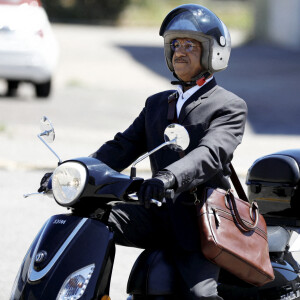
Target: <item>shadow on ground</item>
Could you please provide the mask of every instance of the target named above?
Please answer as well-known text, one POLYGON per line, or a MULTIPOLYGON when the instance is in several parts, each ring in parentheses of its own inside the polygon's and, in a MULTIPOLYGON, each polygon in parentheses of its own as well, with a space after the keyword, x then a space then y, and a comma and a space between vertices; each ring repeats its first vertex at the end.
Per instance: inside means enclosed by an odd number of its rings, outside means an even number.
MULTIPOLYGON (((258 134, 275 134, 300 135, 300 124, 299 120, 300 110, 300 52, 292 51, 269 45, 262 45, 254 42, 237 48, 233 48, 228 69, 215 75, 218 84, 232 91, 247 101, 249 112, 248 119, 254 132, 258 134)), ((172 76, 166 66, 162 47, 150 47, 128 46, 121 45, 120 48, 126 51, 137 61, 156 73, 171 80, 172 76)))

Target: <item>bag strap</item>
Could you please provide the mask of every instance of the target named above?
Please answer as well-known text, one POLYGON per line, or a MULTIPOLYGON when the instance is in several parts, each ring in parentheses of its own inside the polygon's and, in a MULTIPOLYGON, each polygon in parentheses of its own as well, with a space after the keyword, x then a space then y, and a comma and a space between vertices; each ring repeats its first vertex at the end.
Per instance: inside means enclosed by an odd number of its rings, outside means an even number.
MULTIPOLYGON (((167 120, 171 122, 172 123, 178 123, 177 112, 176 106, 177 104, 178 98, 179 96, 177 91, 168 96, 168 109, 167 120)), ((180 158, 182 158, 185 156, 185 152, 183 151, 179 151, 178 153, 180 158)))
POLYGON ((231 174, 230 178, 237 193, 240 199, 245 200, 243 201, 249 202, 248 198, 242 186, 238 177, 232 164, 230 162, 229 166, 231 171, 231 174))
POLYGON ((178 123, 177 117, 176 106, 178 99, 178 92, 175 92, 168 96, 168 109, 167 120, 172 122, 173 123, 178 123))

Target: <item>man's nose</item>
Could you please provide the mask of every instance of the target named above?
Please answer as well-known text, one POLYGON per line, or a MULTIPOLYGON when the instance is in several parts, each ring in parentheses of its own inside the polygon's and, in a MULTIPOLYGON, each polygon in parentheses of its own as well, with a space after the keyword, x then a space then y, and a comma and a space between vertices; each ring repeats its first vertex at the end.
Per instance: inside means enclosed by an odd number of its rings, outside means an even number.
POLYGON ((179 49, 178 47, 174 53, 174 55, 178 57, 185 56, 186 56, 186 51, 184 47, 180 46, 179 49))

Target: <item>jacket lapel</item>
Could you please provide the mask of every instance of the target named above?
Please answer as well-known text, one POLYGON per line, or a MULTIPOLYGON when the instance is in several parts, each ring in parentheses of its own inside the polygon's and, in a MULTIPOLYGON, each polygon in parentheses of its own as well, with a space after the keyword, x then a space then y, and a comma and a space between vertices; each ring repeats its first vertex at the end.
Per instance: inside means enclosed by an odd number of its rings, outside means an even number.
POLYGON ((182 124, 184 120, 190 112, 202 103, 203 99, 207 98, 216 88, 217 84, 215 78, 213 78, 213 79, 201 88, 190 97, 183 105, 179 115, 178 122, 178 123, 182 124))

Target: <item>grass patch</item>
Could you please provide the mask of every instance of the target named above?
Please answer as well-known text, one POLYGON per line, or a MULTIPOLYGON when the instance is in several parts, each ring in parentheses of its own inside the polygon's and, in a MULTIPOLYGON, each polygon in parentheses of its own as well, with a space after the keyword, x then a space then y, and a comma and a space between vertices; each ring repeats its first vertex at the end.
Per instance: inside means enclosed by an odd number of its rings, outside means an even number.
POLYGON ((6 128, 7 127, 3 124, 0 124, 0 133, 5 132, 6 128))
MULTIPOLYGON (((119 25, 130 26, 150 26, 159 27, 162 21, 167 14, 169 12, 174 8, 179 5, 190 3, 186 1, 172 0, 131 0, 131 3, 123 13, 119 19, 119 25)), ((252 31, 254 23, 254 11, 253 2, 247 1, 222 1, 208 0, 196 1, 194 0, 193 3, 202 5, 210 9, 230 28, 236 28, 241 30, 252 31)))
POLYGON ((71 87, 81 87, 85 85, 78 79, 74 78, 73 79, 69 79, 66 83, 66 86, 71 87))

